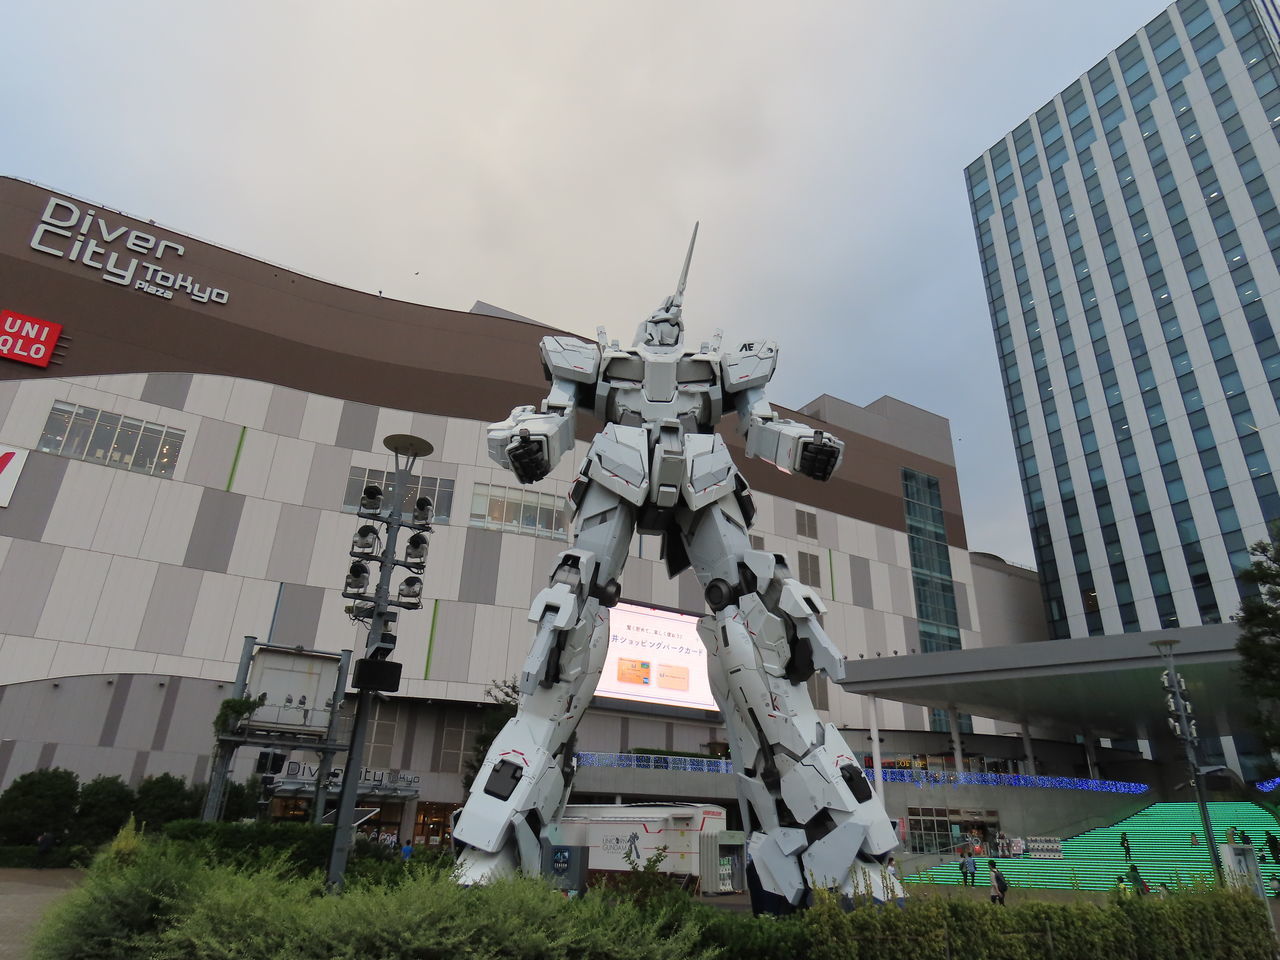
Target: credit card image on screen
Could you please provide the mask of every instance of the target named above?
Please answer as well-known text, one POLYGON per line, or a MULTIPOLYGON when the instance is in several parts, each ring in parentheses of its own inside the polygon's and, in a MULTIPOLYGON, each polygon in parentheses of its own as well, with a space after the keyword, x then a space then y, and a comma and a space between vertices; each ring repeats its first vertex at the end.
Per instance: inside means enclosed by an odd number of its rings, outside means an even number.
POLYGON ((596 695, 620 700, 705 710, 717 710, 707 676, 706 652, 696 629, 697 617, 628 603, 620 603, 610 610, 610 645, 596 695))
POLYGON ((649 685, 651 678, 651 666, 649 662, 626 658, 619 658, 617 662, 617 680, 620 684, 649 685))

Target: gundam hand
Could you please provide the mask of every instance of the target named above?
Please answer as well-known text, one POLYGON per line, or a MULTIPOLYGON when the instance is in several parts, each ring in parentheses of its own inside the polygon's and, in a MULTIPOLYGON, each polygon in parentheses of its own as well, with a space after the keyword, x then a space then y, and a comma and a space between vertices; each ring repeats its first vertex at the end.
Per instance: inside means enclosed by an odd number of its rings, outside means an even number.
POLYGON ((526 484, 534 483, 544 478, 550 473, 552 466, 547 455, 544 439, 531 436, 528 429, 521 429, 519 433, 504 449, 512 471, 519 482, 526 484))
POLYGON ((820 430, 815 430, 812 439, 801 441, 796 471, 820 481, 825 481, 830 478, 841 459, 844 445, 843 441, 820 430))
POLYGON ((746 435, 747 456, 759 457, 787 472, 796 472, 823 481, 828 480, 839 466, 843 458, 844 442, 831 434, 791 420, 754 416, 749 420, 746 435))
POLYGON ((538 412, 531 405, 514 408, 507 420, 489 425, 487 433, 488 451, 491 459, 513 472, 520 482, 526 484, 537 482, 547 476, 564 453, 573 448, 573 415, 560 412, 538 412))

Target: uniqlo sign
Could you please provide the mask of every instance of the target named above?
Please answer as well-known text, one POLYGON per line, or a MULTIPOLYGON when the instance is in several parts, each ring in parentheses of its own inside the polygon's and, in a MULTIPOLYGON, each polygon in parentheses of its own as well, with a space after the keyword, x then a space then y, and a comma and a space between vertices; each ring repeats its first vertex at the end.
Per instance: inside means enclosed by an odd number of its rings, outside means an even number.
POLYGON ((27 458, 28 450, 0 445, 0 509, 8 506, 18 481, 19 476, 27 458))
POLYGON ((41 367, 48 366, 62 329, 62 325, 7 310, 0 310, 0 357, 41 367))

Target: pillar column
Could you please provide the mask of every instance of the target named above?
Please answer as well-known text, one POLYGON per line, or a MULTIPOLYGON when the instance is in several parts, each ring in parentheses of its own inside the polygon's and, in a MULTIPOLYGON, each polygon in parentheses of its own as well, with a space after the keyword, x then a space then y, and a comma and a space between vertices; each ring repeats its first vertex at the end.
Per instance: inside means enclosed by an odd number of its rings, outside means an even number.
POLYGON ((1021 724, 1021 733, 1024 752, 1023 771, 1025 775, 1035 775, 1036 771, 1034 754, 1029 725, 1025 722, 1021 724))
POLYGON ((406 842, 413 843, 420 797, 414 796, 405 800, 398 834, 401 846, 406 842))
POLYGON ((1084 735, 1084 746, 1088 775, 1090 779, 1097 779, 1098 775, 1098 766, 1096 753, 1094 739, 1087 730, 1084 735))
POLYGON ((958 710, 953 706, 947 709, 954 763, 957 772, 962 772, 964 768, 963 753, 960 740, 960 734, 958 710))
POLYGON ((874 768, 872 783, 876 793, 883 804, 884 800, 884 787, 883 783, 878 714, 878 698, 874 695, 867 695, 867 702, 868 722, 872 748, 872 764, 874 768))
POLYGON ((1243 780, 1244 778, 1242 767, 1232 733, 1228 723, 1227 717, 1224 712, 1220 712, 1217 717, 1217 724, 1225 765, 1243 780))

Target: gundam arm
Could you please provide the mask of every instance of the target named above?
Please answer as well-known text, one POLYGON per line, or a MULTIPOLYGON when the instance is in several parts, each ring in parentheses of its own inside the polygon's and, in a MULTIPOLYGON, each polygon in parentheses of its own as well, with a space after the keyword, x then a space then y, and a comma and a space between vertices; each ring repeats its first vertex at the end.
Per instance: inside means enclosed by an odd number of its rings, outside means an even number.
POLYGON ((568 337, 547 337, 540 344, 544 368, 551 382, 550 392, 538 408, 528 405, 516 407, 506 420, 490 425, 488 429, 488 449, 491 459, 512 472, 522 484, 534 483, 546 477, 564 454, 573 448, 575 436, 575 414, 580 388, 594 386, 599 365, 599 347, 568 337))
POLYGON ((771 341, 744 343, 738 351, 725 354, 722 362, 723 388, 734 401, 739 418, 739 430, 746 436, 746 452, 749 457, 758 457, 786 472, 797 472, 823 481, 828 480, 839 466, 843 456, 844 442, 832 435, 795 421, 778 417, 765 398, 764 387, 772 376, 776 365, 777 345, 771 341))

